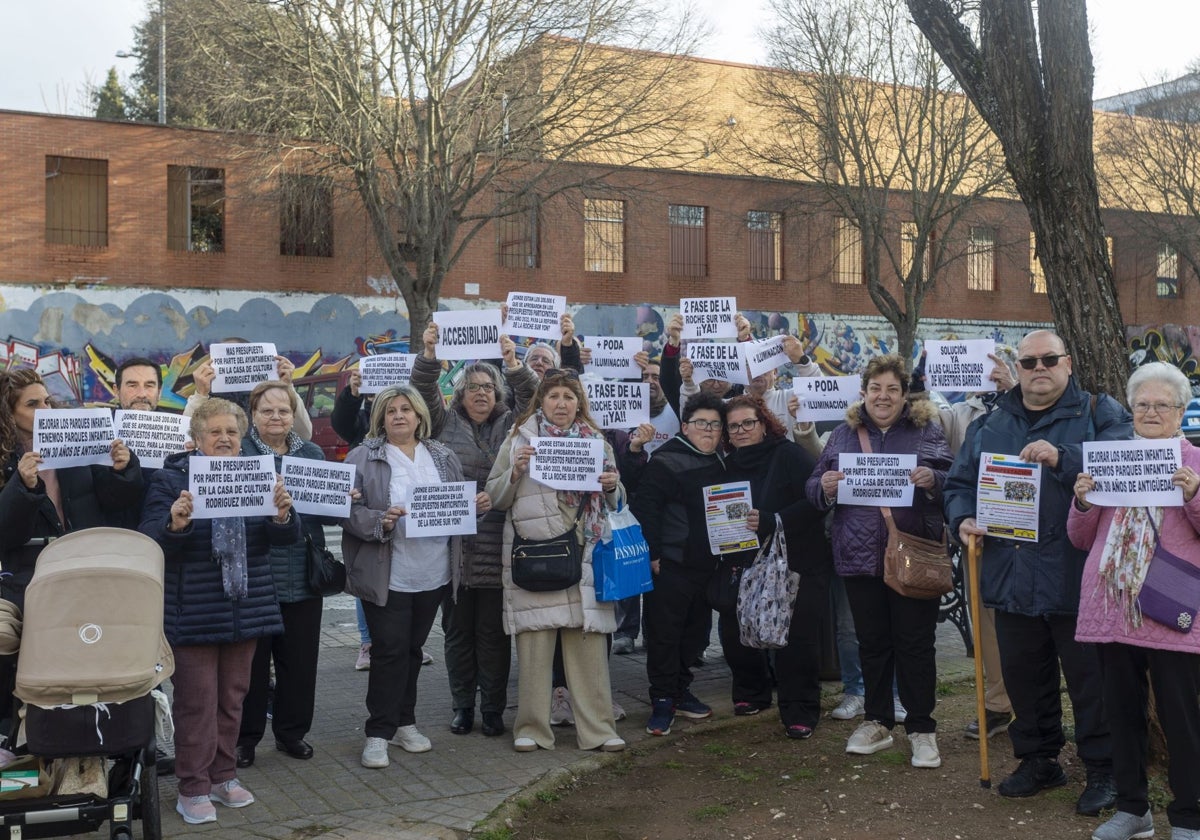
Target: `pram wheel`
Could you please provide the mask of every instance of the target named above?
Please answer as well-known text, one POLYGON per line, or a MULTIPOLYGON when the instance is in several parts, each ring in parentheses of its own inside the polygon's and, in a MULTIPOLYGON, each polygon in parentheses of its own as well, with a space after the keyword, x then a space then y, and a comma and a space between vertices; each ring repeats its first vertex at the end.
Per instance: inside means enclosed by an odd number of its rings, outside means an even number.
POLYGON ((156 746, 153 738, 150 744, 141 753, 141 775, 138 794, 139 809, 142 826, 142 840, 161 840, 162 834, 157 769, 156 746))

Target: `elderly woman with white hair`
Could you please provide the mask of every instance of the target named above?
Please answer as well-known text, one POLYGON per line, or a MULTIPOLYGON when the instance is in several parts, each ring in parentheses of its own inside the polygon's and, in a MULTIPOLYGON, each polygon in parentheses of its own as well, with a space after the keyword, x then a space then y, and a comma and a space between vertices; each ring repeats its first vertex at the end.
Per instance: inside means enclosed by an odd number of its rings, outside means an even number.
POLYGON ((1171 475, 1171 483, 1181 491, 1180 506, 1102 507, 1089 501, 1088 494, 1096 488, 1092 475, 1079 473, 1068 521, 1068 534, 1075 547, 1090 550, 1083 572, 1076 640, 1098 645, 1102 665, 1103 697, 1112 739, 1113 777, 1117 791, 1117 812, 1094 832, 1092 840, 1123 840, 1152 837, 1154 826, 1149 807, 1146 769, 1148 688, 1152 686, 1157 713, 1169 748, 1168 781, 1175 799, 1166 808, 1172 840, 1200 840, 1200 636, 1191 629, 1195 609, 1200 603, 1200 453, 1181 433, 1182 416, 1192 394, 1188 377, 1171 364, 1156 362, 1139 367, 1128 380, 1127 395, 1132 412, 1135 439, 1179 440, 1182 465, 1171 475), (1162 608, 1177 600, 1177 608, 1162 608))

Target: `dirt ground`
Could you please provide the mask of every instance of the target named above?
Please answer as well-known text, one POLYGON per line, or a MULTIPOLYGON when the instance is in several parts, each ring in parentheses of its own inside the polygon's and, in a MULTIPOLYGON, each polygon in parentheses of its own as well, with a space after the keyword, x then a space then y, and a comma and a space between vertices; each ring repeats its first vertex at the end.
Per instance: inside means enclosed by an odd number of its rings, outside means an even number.
MULTIPOLYGON (((726 709, 713 720, 692 724, 679 718, 670 736, 643 742, 598 770, 558 788, 544 787, 518 798, 509 818, 483 835, 491 840, 681 840, 697 838, 752 840, 996 840, 1000 838, 1086 838, 1110 813, 1094 819, 1074 815, 1074 803, 1083 786, 1084 770, 1068 744, 1061 757, 1070 784, 1028 799, 1003 799, 994 788, 1016 766, 1006 734, 990 741, 991 790, 980 785, 979 743, 962 735, 964 724, 975 717, 972 685, 939 686, 939 745, 944 764, 937 770, 912 768, 910 745, 898 726, 895 747, 871 756, 847 755, 844 742, 861 718, 847 723, 825 717, 810 741, 786 740, 774 708, 752 718, 733 719, 726 709)), ((1168 836, 1161 782, 1154 780, 1152 790, 1159 836, 1168 836)))

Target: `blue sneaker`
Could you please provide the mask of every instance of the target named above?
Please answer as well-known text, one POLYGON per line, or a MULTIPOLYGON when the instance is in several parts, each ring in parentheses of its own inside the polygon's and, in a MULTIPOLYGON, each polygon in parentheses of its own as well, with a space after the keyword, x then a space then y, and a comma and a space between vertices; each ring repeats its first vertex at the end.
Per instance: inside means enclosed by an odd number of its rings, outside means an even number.
POLYGON ((685 691, 682 698, 676 705, 675 709, 677 713, 687 718, 695 720, 706 719, 712 715, 712 709, 697 698, 689 691, 685 691))
POLYGON ((652 700, 652 712, 646 726, 646 732, 651 735, 662 736, 670 734, 675 712, 675 703, 670 697, 652 700))

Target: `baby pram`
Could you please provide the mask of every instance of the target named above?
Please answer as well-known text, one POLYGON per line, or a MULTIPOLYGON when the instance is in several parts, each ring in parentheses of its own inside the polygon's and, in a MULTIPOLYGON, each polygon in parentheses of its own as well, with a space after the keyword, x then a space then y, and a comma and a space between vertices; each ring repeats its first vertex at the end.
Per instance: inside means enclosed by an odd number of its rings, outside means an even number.
POLYGON ((48 544, 39 555, 34 575, 27 589, 15 694, 24 704, 24 731, 29 753, 45 760, 98 755, 108 759, 107 797, 93 793, 57 795, 6 801, 0 793, 0 838, 52 837, 94 831, 108 821, 111 839, 133 840, 133 823, 140 820, 143 840, 161 840, 161 826, 156 770, 155 701, 150 692, 174 672, 173 656, 163 634, 163 555, 156 542, 136 532, 113 528, 95 528, 76 532, 48 544))

